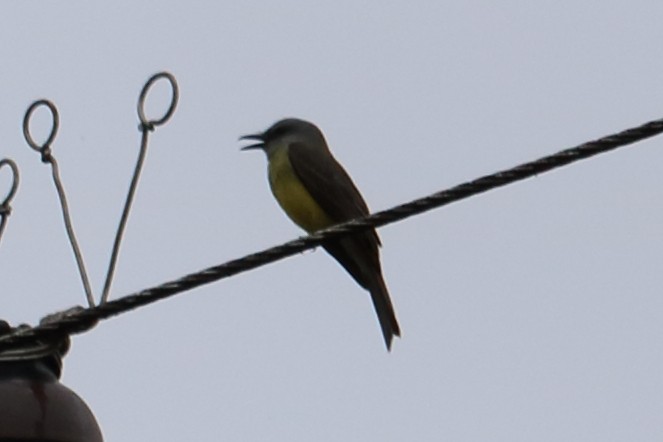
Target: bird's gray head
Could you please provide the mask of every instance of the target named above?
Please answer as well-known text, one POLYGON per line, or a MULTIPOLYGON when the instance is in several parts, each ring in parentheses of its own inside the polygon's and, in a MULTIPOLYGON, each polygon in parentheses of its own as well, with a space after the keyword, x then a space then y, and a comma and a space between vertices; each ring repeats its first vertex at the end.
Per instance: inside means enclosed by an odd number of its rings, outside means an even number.
POLYGON ((240 137, 240 140, 256 140, 259 142, 244 147, 240 150, 262 149, 269 155, 275 148, 297 142, 307 145, 327 147, 323 135, 319 128, 313 124, 304 120, 293 118, 289 118, 278 121, 265 131, 261 133, 247 135, 240 137))

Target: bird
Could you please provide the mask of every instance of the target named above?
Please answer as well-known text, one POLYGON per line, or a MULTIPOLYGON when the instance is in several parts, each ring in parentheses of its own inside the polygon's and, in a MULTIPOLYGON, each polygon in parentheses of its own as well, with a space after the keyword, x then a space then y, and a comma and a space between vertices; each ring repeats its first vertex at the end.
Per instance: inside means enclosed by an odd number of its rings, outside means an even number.
MULTIPOLYGON (((276 122, 265 131, 240 137, 240 141, 245 140, 258 141, 244 147, 240 150, 261 150, 265 152, 268 162, 268 179, 272 193, 283 210, 292 221, 309 234, 337 224, 369 215, 369 209, 363 197, 349 175, 332 154, 321 130, 313 123, 298 118, 287 118, 276 122)), ((370 293, 387 349, 390 352, 394 336, 400 337, 400 328, 382 272, 379 253, 380 240, 374 228, 325 242, 323 246, 353 278, 359 285, 370 293)))

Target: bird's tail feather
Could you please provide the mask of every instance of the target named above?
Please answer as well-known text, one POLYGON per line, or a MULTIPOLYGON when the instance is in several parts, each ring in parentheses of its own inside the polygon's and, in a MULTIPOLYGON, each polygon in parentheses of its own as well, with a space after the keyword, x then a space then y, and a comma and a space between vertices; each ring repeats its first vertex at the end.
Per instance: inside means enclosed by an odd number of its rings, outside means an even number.
POLYGON ((382 275, 378 274, 369 288, 373 304, 377 314, 384 339, 388 350, 390 350, 392 341, 394 336, 400 336, 400 329, 388 291, 382 275))

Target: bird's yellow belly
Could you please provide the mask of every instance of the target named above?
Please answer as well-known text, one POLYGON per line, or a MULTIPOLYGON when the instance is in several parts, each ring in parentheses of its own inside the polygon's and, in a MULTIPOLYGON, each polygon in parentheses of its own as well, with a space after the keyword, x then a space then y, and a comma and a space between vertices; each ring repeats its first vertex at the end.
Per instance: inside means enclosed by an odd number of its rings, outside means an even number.
POLYGON ((308 232, 313 232, 330 226, 334 223, 316 202, 296 175, 289 162, 286 149, 282 149, 273 155, 269 162, 268 174, 271 190, 279 204, 286 213, 295 223, 308 232))

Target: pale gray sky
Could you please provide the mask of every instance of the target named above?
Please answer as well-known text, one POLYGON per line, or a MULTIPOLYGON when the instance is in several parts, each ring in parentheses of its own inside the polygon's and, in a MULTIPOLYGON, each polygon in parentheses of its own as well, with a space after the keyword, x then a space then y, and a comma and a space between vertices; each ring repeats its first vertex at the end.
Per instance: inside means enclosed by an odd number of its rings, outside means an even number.
MULTIPOLYGON (((101 291, 110 249, 140 142, 134 103, 145 79, 163 69, 177 75, 182 101, 170 123, 154 132, 116 273, 114 298, 302 235, 271 199, 263 155, 240 153, 237 136, 261 130, 285 115, 314 120, 375 210, 663 116, 661 44, 663 4, 659 1, 494 2, 478 1, 269 2, 14 2, 5 4, 0 19, 0 155, 18 162, 22 180, 0 250, 3 320, 33 323, 50 313, 85 301, 64 232, 49 170, 23 142, 20 123, 32 99, 50 97, 61 111, 61 130, 54 147, 95 292, 101 291)), ((662 138, 656 138, 381 229, 383 267, 404 335, 387 354, 369 298, 323 250, 309 252, 104 322, 87 334, 74 338, 62 381, 84 398, 95 413, 107 441, 183 440, 302 441, 518 441, 657 440, 663 437, 662 277, 663 233, 662 138)), ((161 112, 157 96, 149 108, 161 112)))

